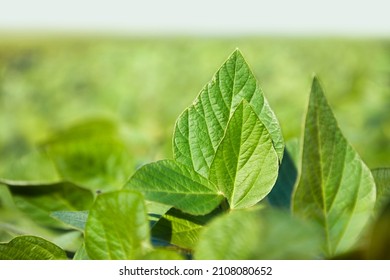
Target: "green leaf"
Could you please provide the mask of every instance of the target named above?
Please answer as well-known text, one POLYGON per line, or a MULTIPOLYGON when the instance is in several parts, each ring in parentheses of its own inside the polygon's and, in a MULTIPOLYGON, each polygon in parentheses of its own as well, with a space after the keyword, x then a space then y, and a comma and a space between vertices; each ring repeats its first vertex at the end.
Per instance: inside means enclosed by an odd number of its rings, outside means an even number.
POLYGON ((221 67, 211 80, 202 90, 192 105, 183 112, 178 119, 175 126, 173 141, 174 158, 179 162, 191 167, 197 172, 206 178, 209 178, 209 171, 219 145, 225 134, 229 119, 240 103, 244 100, 251 104, 256 114, 269 132, 275 149, 280 161, 282 159, 284 145, 282 134, 277 120, 273 112, 269 106, 257 82, 248 65, 240 52, 236 50, 221 67))
MULTIPOLYGON (((51 217, 52 217, 64 223, 69 225, 74 228, 84 232, 86 222, 87 222, 89 211, 56 211, 51 213, 51 217)), ((145 201, 148 215, 149 219, 153 224, 160 220, 160 219, 170 208, 170 206, 149 201, 145 201)))
POLYGON ((231 209, 249 207, 255 204, 267 195, 273 187, 277 177, 279 164, 277 154, 273 146, 271 137, 266 128, 246 101, 242 101, 237 107, 228 123, 225 135, 218 147, 213 161, 210 168, 210 180, 215 184, 228 200, 231 209))
POLYGON ((370 171, 341 133, 336 120, 326 100, 317 78, 314 77, 306 119, 303 143, 302 168, 299 182, 296 188, 293 200, 293 212, 298 216, 318 222, 322 227, 325 238, 324 251, 326 255, 331 256, 345 252, 353 246, 362 232, 372 214, 375 203, 375 183, 370 171))
POLYGON ((314 226, 291 217, 289 213, 276 211, 252 210, 237 210, 216 218, 204 228, 200 235, 198 244, 195 248, 195 259, 223 260, 276 259, 312 259, 319 255, 321 242, 320 235, 314 226))
POLYGON ((50 138, 43 146, 48 154, 54 162, 60 176, 65 180, 70 181, 94 190, 103 190, 107 191, 120 189, 126 181, 129 173, 133 170, 133 166, 132 157, 119 133, 118 129, 115 124, 106 120, 89 120, 75 125, 63 130, 59 131, 50 138))
POLYGON ((0 260, 63 260, 67 259, 65 252, 61 248, 54 244, 42 238, 34 236, 20 236, 13 239, 8 243, 4 244, 5 243, 0 244, 0 260))
POLYGON ((88 256, 92 259, 111 260, 136 259, 147 253, 151 249, 150 238, 149 224, 146 212, 146 208, 142 196, 137 192, 124 190, 115 192, 99 195, 89 213, 85 231, 85 243, 88 256))
POLYGON ((76 211, 89 209, 93 202, 93 196, 90 191, 75 185, 71 183, 65 182, 43 185, 25 185, 24 182, 7 182, 14 199, 16 206, 39 224, 52 227, 64 228, 64 224, 60 223, 49 215, 55 211, 76 211))
POLYGON ((278 177, 276 182, 270 193, 267 195, 268 200, 272 206, 283 208, 290 209, 291 205, 292 194, 297 178, 297 170, 291 157, 288 149, 285 149, 285 151, 279 171, 278 177))
POLYGON ((144 194, 145 199, 173 206, 187 213, 195 215, 203 215, 212 211, 221 203, 223 196, 218 193, 216 186, 190 168, 175 161, 171 160, 163 160, 145 165, 138 170, 129 180, 125 188, 139 191, 144 194))
POLYGON ((372 174, 374 178, 376 184, 377 196, 376 203, 375 207, 377 212, 380 212, 386 203, 390 201, 390 168, 380 168, 372 170, 372 174))
POLYGON ((19 182, 23 181, 27 184, 52 184, 61 181, 61 178, 56 169, 53 163, 49 157, 44 153, 41 150, 35 149, 26 154, 20 155, 14 158, 13 157, 7 158, 2 158, 2 163, 0 167, 0 181, 5 182, 13 182, 17 181, 19 182))
POLYGON ((162 217, 152 229, 152 236, 160 240, 163 240, 169 243, 185 249, 192 249, 197 242, 199 237, 199 234, 204 225, 208 222, 220 212, 217 210, 207 215, 203 216, 195 216, 184 213, 173 208, 162 217))
MULTIPOLYGON (((0 185, 0 242, 7 242, 13 238, 20 235, 30 235, 39 236, 51 242, 56 244, 67 251, 72 252, 78 248, 82 237, 80 232, 72 231, 67 231, 72 228, 50 217, 50 207, 56 207, 61 205, 54 196, 52 201, 39 198, 39 195, 37 192, 24 193, 23 196, 48 204, 38 205, 29 205, 26 201, 24 205, 28 205, 27 208, 22 207, 18 208, 15 204, 8 186, 0 185), (6 203, 1 204, 2 199, 4 198, 6 203), (38 197, 34 198, 36 194, 38 197)), ((83 201, 83 197, 79 197, 77 202, 70 200, 68 200, 69 206, 77 207, 79 201, 83 201)), ((34 188, 34 186, 18 186, 21 188, 34 188)), ((64 194, 64 200, 70 199, 64 194)), ((92 199, 91 197, 90 206, 92 203, 92 199)), ((43 192, 47 195, 48 195, 48 192, 43 192)), ((80 194, 76 189, 76 193, 80 194)), ((72 194, 72 189, 69 190, 72 194)), ((54 185, 53 191, 56 187, 54 185)), ((48 185, 49 187, 53 185, 48 185)))
POLYGON ((90 260, 89 256, 88 255, 85 247, 85 243, 82 243, 82 244, 75 253, 74 257, 73 255, 73 260, 90 260))
POLYGON ((74 228, 79 230, 83 232, 85 228, 85 226, 88 216, 89 211, 56 211, 51 213, 51 217, 52 217, 60 221, 73 227, 74 228))

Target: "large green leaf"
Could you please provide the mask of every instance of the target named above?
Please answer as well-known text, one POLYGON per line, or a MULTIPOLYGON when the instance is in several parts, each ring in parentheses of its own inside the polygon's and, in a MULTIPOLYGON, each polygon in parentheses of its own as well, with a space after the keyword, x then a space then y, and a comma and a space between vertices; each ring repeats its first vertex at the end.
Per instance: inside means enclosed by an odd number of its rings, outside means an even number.
POLYGON ((215 156, 210 168, 210 179, 227 198, 230 208, 244 208, 254 205, 268 194, 272 188, 277 178, 279 163, 277 154, 272 143, 271 136, 263 124, 247 102, 243 101, 237 107, 227 125, 225 134, 215 153, 215 156))
POLYGON ((390 168, 378 168, 373 170, 372 169, 372 174, 375 180, 377 193, 376 207, 376 211, 379 213, 386 203, 390 202, 390 168))
POLYGON ((236 50, 221 67, 211 80, 202 90, 192 105, 181 114, 176 123, 173 140, 174 158, 179 162, 191 167, 197 172, 207 178, 218 147, 225 134, 229 119, 240 103, 244 100, 251 104, 256 114, 269 132, 271 138, 280 161, 283 154, 283 143, 282 134, 277 120, 273 112, 269 106, 257 82, 248 65, 240 52, 236 50))
POLYGON ((325 238, 324 251, 326 255, 331 256, 341 253, 351 248, 357 240, 372 213, 375 203, 375 183, 370 171, 341 133, 336 120, 326 100, 317 78, 314 77, 305 125, 303 143, 302 168, 299 182, 296 188, 293 200, 293 212, 297 215, 318 222, 322 227, 325 238))
POLYGON ((13 239, 8 243, 4 243, 0 244, 0 260, 62 260, 67 259, 66 252, 56 245, 42 238, 34 236, 20 236, 13 239))
POLYGON ((140 191, 144 194, 145 199, 171 205, 187 213, 195 215, 201 215, 209 213, 219 205, 223 197, 217 190, 216 186, 190 168, 173 160, 162 160, 157 162, 145 165, 138 170, 130 179, 124 188, 140 191))
POLYGON ((226 260, 239 259, 245 260, 254 259, 310 259, 318 257, 320 250, 321 239, 316 227, 291 217, 290 213, 276 211, 256 210, 246 210, 237 210, 216 218, 204 228, 200 235, 198 244, 195 248, 195 258, 198 259, 226 260))
POLYGON ((88 255, 91 259, 101 259, 105 260, 112 259, 137 259, 151 250, 149 222, 147 216, 145 204, 141 195, 137 192, 124 190, 115 192, 99 195, 89 213, 85 231, 85 244, 88 255))

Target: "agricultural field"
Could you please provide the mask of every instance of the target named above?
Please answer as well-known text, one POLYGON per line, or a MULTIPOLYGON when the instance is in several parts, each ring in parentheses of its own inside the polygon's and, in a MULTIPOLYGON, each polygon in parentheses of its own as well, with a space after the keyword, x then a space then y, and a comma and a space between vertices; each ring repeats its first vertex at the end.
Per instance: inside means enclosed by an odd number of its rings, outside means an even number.
POLYGON ((390 41, 376 39, 306 38, 161 38, 67 37, 15 38, 3 36, 0 40, 0 258, 146 259, 195 258, 199 259, 302 258, 390 258, 375 246, 366 244, 372 236, 385 243, 390 241, 381 235, 383 223, 389 230, 388 215, 390 148, 390 41), (20 248, 38 243, 46 251, 40 255, 20 255, 20 248), (325 192, 324 205, 317 210, 316 194, 308 198, 312 185, 325 192), (232 174, 231 159, 238 167, 242 161, 251 163, 232 176, 239 181, 226 179, 222 174, 232 174), (248 230, 249 242, 243 234, 224 236, 224 232, 234 231, 235 226, 248 230), (324 183, 313 181, 321 167, 330 179, 324 183), (110 235, 132 232, 117 239, 103 239, 97 234, 106 231, 110 235), (236 100, 228 112, 218 109, 229 98, 236 100), (329 146, 346 155, 327 159, 329 146), (253 172, 264 175, 254 183, 245 181, 253 172), (118 232, 111 232, 113 216, 122 226, 118 232), (219 247, 213 248, 216 235, 226 242, 219 247), (280 234, 290 227, 296 228, 288 238, 280 234), (250 156, 236 152, 236 148, 252 150, 250 156), (322 158, 311 152, 322 149, 326 157, 322 158), (244 80, 241 91, 235 96, 234 89, 244 80), (259 244, 258 235, 268 241, 267 246, 259 244), (272 236, 291 243, 280 245, 272 236), (335 199, 338 186, 344 198, 335 199), (223 129, 214 131, 218 120, 223 129), (201 147, 209 136, 211 144, 201 147), (221 123, 218 113, 227 115, 221 123), (328 210, 327 199, 334 201, 328 210), (291 211, 295 219, 284 214, 291 211), (258 220, 259 227, 250 228, 258 220), (253 164, 261 158, 262 165, 253 164), (259 252, 250 251, 258 245, 259 252), (246 130, 256 131, 247 136, 246 130))

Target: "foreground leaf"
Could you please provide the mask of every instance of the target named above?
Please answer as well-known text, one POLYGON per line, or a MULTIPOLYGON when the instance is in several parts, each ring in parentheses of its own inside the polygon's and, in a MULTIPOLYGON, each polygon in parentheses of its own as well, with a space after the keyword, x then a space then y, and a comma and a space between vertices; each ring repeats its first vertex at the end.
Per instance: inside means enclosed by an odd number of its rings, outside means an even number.
POLYGON ((227 126, 225 135, 217 149, 215 156, 210 168, 210 180, 215 184, 228 200, 231 209, 238 208, 245 208, 254 205, 268 194, 276 181, 279 166, 278 157, 272 142, 271 137, 266 128, 246 101, 242 101, 238 106, 234 112, 227 126))
POLYGON ((65 252, 61 248, 50 242, 42 238, 34 236, 20 236, 13 239, 8 243, 4 244, 0 244, 0 260, 63 260, 67 259, 65 252))
POLYGON ((91 259, 110 260, 115 260, 136 259, 147 253, 151 249, 149 227, 145 204, 142 197, 139 193, 125 190, 99 195, 89 213, 85 231, 85 243, 87 254, 91 259))
POLYGON ((190 168, 172 160, 162 160, 157 162, 145 165, 138 170, 130 179, 124 188, 140 191, 144 194, 145 199, 171 205, 187 213, 195 215, 203 215, 208 213, 215 209, 221 202, 224 197, 218 191, 216 186, 190 168))
POLYGON ((228 123, 229 119, 240 103, 244 100, 251 104, 256 114, 269 132, 275 149, 280 161, 282 159, 284 145, 281 131, 277 120, 264 97, 262 92, 257 82, 248 65, 240 52, 236 50, 221 67, 214 76, 210 83, 206 85, 195 100, 193 104, 189 107, 181 114, 176 123, 173 140, 174 158, 179 162, 191 167, 197 172, 206 178, 209 176, 209 171, 219 144, 224 136, 228 123))
POLYGON ((195 259, 223 260, 277 259, 311 259, 319 256, 321 240, 316 228, 291 217, 289 213, 272 211, 258 210, 238 210, 222 216, 218 217, 203 229, 200 235, 198 244, 195 248, 195 259))
POLYGON ((325 238, 324 251, 326 255, 331 256, 342 253, 349 249, 354 245, 371 215, 375 204, 375 183, 370 171, 341 133, 334 116, 327 102, 316 77, 313 82, 305 125, 301 174, 299 183, 296 188, 293 203, 293 210, 296 215, 318 222, 322 227, 325 238))

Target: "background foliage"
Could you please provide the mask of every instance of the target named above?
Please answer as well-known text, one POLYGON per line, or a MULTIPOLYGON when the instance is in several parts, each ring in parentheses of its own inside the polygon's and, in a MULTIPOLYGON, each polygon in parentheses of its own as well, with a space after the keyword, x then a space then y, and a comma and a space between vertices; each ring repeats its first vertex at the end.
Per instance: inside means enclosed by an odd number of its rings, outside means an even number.
MULTIPOLYGON (((22 39, 2 38, 0 42, 0 150, 2 163, 19 158, 30 151, 55 131, 87 118, 108 118, 121 127, 125 142, 134 158, 150 161, 171 156, 171 136, 175 119, 192 101, 194 96, 214 73, 217 66, 237 47, 243 52, 280 122, 286 140, 300 136, 302 119, 313 72, 320 77, 330 102, 342 129, 362 157, 371 168, 380 167, 387 163, 390 153, 390 123, 388 111, 390 100, 390 42, 385 40, 308 39, 248 38, 237 39, 153 38, 59 38, 49 37, 38 39, 22 39)), ((1 164, 1 174, 5 174, 6 164, 1 164)))

